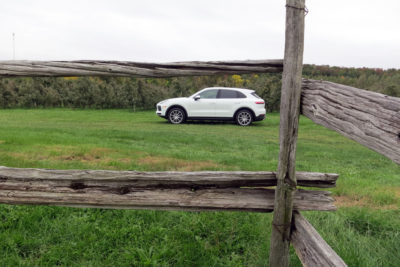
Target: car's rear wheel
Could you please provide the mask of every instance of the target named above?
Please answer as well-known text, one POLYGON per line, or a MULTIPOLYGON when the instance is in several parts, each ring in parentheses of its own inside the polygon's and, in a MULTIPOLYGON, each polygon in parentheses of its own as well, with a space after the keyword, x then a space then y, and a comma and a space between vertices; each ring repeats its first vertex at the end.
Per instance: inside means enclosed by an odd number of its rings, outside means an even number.
POLYGON ((251 112, 252 111, 250 111, 246 109, 241 109, 243 110, 239 110, 236 114, 236 123, 241 126, 247 126, 251 124, 253 120, 253 116, 251 112))
POLYGON ((183 109, 178 107, 174 107, 176 108, 172 108, 168 113, 168 121, 173 124, 179 124, 184 122, 186 118, 186 117, 185 113, 183 109))

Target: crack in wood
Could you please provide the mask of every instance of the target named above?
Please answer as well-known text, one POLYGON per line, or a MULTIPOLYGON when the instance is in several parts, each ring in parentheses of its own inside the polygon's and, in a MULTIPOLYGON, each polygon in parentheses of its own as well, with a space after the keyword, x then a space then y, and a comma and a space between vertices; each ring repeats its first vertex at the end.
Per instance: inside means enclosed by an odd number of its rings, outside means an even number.
POLYGON ((70 186, 70 188, 75 190, 79 190, 87 188, 87 186, 82 182, 72 182, 70 186))

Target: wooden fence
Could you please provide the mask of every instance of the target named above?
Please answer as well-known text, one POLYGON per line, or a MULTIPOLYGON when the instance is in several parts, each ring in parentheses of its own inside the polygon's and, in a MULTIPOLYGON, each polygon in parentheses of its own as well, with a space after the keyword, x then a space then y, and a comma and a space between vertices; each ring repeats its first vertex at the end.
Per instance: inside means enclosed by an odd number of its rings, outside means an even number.
POLYGON ((359 89, 353 87, 325 81, 303 80, 301 112, 316 123, 336 131, 349 138, 387 157, 398 164, 400 164, 400 98, 392 97, 378 93, 359 89))
POLYGON ((277 72, 283 71, 280 116, 280 148, 278 172, 154 172, 23 169, 0 167, 0 203, 129 209, 194 210, 234 210, 264 212, 274 211, 271 240, 270 266, 289 266, 289 246, 291 242, 304 266, 346 266, 342 259, 333 251, 312 226, 298 211, 305 210, 336 210, 328 191, 298 190, 297 186, 329 188, 335 186, 337 174, 295 172, 295 158, 299 111, 316 123, 338 132, 370 148, 400 164, 400 99, 330 82, 301 79, 304 32, 305 0, 286 0, 286 29, 285 56, 284 60, 152 63, 107 61, 0 61, 0 77, 43 76, 113 76, 156 77, 277 72), (264 188, 268 186, 276 186, 276 190, 264 188))
POLYGON ((158 78, 169 77, 203 75, 236 74, 273 72, 282 72, 283 64, 283 60, 259 60, 235 61, 182 62, 160 63, 126 62, 128 61, 96 61, 83 60, 79 61, 1 61, 0 68, 0 77, 19 77, 28 76, 33 77, 37 76, 48 77, 89 76, 119 76, 142 77, 154 77, 158 78))
MULTIPOLYGON (((189 210, 193 211, 206 210, 233 210, 267 212, 272 212, 274 208, 274 190, 264 187, 277 185, 276 174, 272 172, 147 172, 125 171, 101 171, 26 169, 0 167, 0 202, 10 204, 37 204, 80 207, 89 207, 123 209, 189 210)), ((336 210, 329 192, 310 190, 297 190, 294 199, 294 205, 296 210, 312 210, 327 211, 336 210)), ((338 174, 332 174, 298 172, 297 176, 300 185, 318 187, 334 187, 338 174)))

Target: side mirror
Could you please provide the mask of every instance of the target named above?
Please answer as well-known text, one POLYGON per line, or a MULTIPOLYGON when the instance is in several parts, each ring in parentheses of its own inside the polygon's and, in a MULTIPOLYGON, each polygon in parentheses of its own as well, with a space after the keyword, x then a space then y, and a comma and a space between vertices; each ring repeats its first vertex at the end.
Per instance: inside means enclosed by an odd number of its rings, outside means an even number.
POLYGON ((201 98, 200 95, 196 95, 194 98, 195 101, 199 100, 201 98))

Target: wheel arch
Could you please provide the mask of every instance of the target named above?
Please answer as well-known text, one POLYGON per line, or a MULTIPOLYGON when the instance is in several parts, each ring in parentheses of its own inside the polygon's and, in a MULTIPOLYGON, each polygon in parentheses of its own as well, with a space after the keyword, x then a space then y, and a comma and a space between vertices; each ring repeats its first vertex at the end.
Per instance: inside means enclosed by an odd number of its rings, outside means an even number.
POLYGON ((168 108, 166 111, 165 115, 168 116, 169 111, 173 108, 180 108, 184 111, 186 119, 188 116, 187 110, 183 107, 184 106, 177 104, 173 104, 175 105, 172 105, 169 107, 168 108))
POLYGON ((247 107, 243 106, 245 107, 241 107, 237 109, 234 113, 233 119, 236 119, 237 113, 241 110, 249 110, 251 113, 253 117, 253 121, 255 117, 255 113, 251 108, 247 107))

